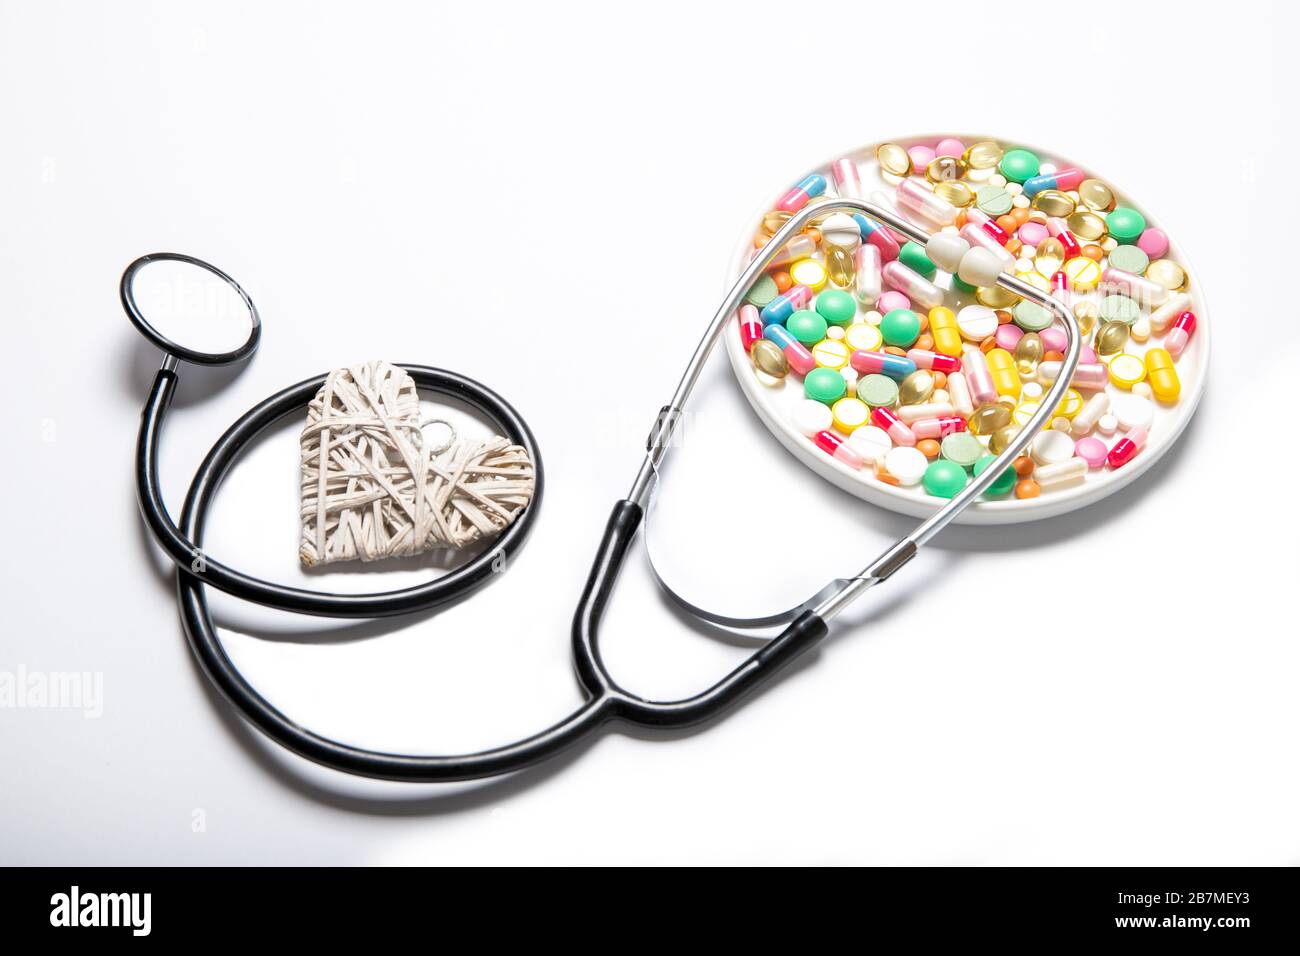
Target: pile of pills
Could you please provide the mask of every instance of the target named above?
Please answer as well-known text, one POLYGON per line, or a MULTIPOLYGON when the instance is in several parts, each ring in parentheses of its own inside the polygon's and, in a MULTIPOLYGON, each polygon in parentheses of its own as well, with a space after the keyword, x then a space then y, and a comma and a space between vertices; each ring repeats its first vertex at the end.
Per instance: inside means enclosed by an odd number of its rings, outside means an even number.
POLYGON ((1026 149, 990 141, 969 143, 948 138, 909 145, 883 143, 871 155, 837 160, 828 171, 810 174, 785 193, 763 219, 753 243, 761 248, 795 212, 838 196, 864 199, 894 211, 935 236, 923 246, 860 214, 828 211, 791 239, 751 289, 737 315, 739 337, 760 383, 795 393, 788 412, 797 431, 843 466, 885 483, 948 499, 989 466, 1036 412, 1060 370, 1068 339, 1050 311, 994 284, 1005 271, 1068 305, 1085 337, 1081 358, 1067 394, 1044 430, 987 491, 985 497, 1031 499, 1125 466, 1143 451, 1160 407, 1177 403, 1182 389, 1176 364, 1198 327, 1185 269, 1171 257, 1168 238, 1100 178, 1077 168, 1059 168, 1026 149))

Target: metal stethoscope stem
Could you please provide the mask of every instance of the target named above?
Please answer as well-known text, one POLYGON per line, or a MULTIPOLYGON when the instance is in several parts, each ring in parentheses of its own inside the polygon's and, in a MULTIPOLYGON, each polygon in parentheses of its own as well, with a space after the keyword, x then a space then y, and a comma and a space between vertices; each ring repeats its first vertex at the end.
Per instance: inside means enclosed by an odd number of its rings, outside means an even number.
MULTIPOLYGON (((1057 379, 1040 402, 1041 406, 994 462, 960 492, 903 538, 898 540, 813 610, 823 621, 829 622, 868 589, 889 577, 975 500, 1020 456, 1051 418, 1068 390, 1079 358, 1082 340, 1071 310, 1054 297, 1005 272, 997 280, 1002 287, 1051 311, 1062 323, 1069 343, 1057 379)), ((931 234, 889 210, 873 203, 845 197, 807 206, 792 216, 757 253, 732 286, 693 353, 669 404, 663 409, 648 442, 648 451, 627 498, 645 508, 653 494, 657 471, 671 446, 671 439, 709 355, 750 288, 785 245, 813 219, 833 211, 859 212, 924 245, 931 234)))

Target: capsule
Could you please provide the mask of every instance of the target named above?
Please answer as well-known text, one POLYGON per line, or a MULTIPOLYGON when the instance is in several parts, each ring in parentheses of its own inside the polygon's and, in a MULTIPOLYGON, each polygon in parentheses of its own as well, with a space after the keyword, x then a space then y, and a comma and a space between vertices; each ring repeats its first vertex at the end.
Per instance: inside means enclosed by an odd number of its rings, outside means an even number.
POLYGON ((862 350, 856 350, 850 357, 851 366, 861 374, 883 374, 900 382, 918 369, 910 359, 890 353, 862 350))
POLYGON ((1083 458, 1072 457, 1067 460, 1046 465, 1038 465, 1033 472, 1033 479, 1042 491, 1067 487, 1083 481, 1088 471, 1088 464, 1083 458))
POLYGON ((854 284, 855 276, 855 265, 852 253, 840 246, 824 241, 823 246, 823 254, 827 273, 832 284, 838 288, 845 289, 849 288, 854 284))
POLYGON ((1109 356, 1121 352, 1128 341, 1130 333, 1129 327, 1126 323, 1119 321, 1110 321, 1105 323, 1100 327, 1094 340, 1094 346, 1096 353, 1102 356, 1109 356))
MULTIPOLYGON (((769 264, 767 268, 772 268, 810 257, 817 251, 817 244, 811 236, 802 233, 793 237, 786 243, 769 264)), ((756 256, 761 254, 761 249, 755 252, 756 256)))
POLYGON ((1152 330, 1158 333, 1164 332, 1181 313, 1192 308, 1193 303, 1190 295, 1186 293, 1177 293, 1165 301, 1161 306, 1150 313, 1149 319, 1152 330))
POLYGON ((915 421, 910 426, 911 432, 918 439, 939 439, 948 435, 967 430, 967 423, 962 417, 954 415, 950 416, 927 418, 915 421))
POLYGON ((974 405, 969 392, 965 377, 961 372, 948 373, 947 386, 950 401, 958 413, 968 416, 974 412, 974 405))
POLYGON ((832 177, 838 196, 856 199, 863 199, 862 188, 857 163, 851 159, 846 157, 836 160, 832 165, 832 177))
POLYGON ((908 405, 902 405, 894 411, 902 421, 910 426, 914 422, 925 419, 947 417, 958 414, 957 410, 950 402, 932 402, 924 404, 908 405))
POLYGON ((1021 379, 1016 367, 1016 363, 1011 353, 1004 349, 994 347, 984 354, 988 369, 997 393, 1014 399, 1018 398, 1021 388, 1021 379))
POLYGON ((1108 411, 1110 402, 1108 394, 1104 391, 1099 391, 1092 395, 1071 421, 1071 430, 1077 438, 1086 435, 1094 428, 1101 417, 1108 411))
POLYGON ((898 259, 901 246, 887 229, 860 213, 856 213, 852 215, 858 225, 863 242, 875 246, 880 252, 882 260, 886 262, 898 259))
MULTIPOLYGON (((1029 332, 1020 337, 1015 346, 1014 354, 1016 369, 1019 374, 1026 377, 1034 375, 1045 351, 1043 340, 1039 333, 1029 332)), ((1008 328, 1013 327, 1009 324, 999 328, 1008 328)))
POLYGON ((810 351, 791 334, 782 324, 768 324, 764 330, 764 337, 778 346, 785 356, 791 368, 801 375, 805 375, 816 366, 816 362, 810 351))
POLYGON ((1023 190, 1025 195, 1031 198, 1038 193, 1048 189, 1057 189, 1063 191, 1075 190, 1084 179, 1086 175, 1078 169, 1068 168, 1049 174, 1043 174, 1026 179, 1023 183, 1023 190))
POLYGON ((1047 220, 1047 229, 1050 235, 1061 243, 1065 250, 1065 256, 1067 260, 1081 256, 1081 247, 1076 237, 1071 233, 1063 219, 1053 217, 1047 220))
POLYGON ((1059 301, 1068 307, 1072 304, 1069 279, 1066 273, 1062 270, 1057 270, 1050 278, 1051 295, 1059 301))
POLYGON ((927 370, 917 369, 905 377, 899 385, 899 405, 915 405, 927 402, 934 391, 934 376, 927 370))
MULTIPOLYGON (((1104 389, 1109 382, 1109 373, 1106 365, 1099 363, 1081 363, 1077 364, 1070 385, 1082 390, 1095 391, 1104 389)), ((1062 364, 1059 360, 1039 364, 1037 377, 1040 384, 1050 386, 1057 380, 1062 364)))
POLYGON ((910 178, 901 180, 896 189, 896 199, 900 209, 911 214, 933 230, 937 230, 953 223, 956 219, 957 211, 953 205, 935 194, 919 180, 910 178))
POLYGON ((795 285, 763 307, 759 315, 766 326, 783 323, 796 311, 805 307, 811 301, 812 291, 809 287, 802 285, 795 285))
POLYGON ((1118 468, 1131 461, 1144 446, 1148 437, 1147 430, 1142 427, 1135 427, 1127 432, 1109 451, 1106 459, 1112 468, 1118 468))
POLYGON ((999 248, 1003 247, 1010 238, 1009 234, 991 217, 978 208, 967 209, 966 216, 967 222, 973 224, 982 231, 990 238, 996 242, 999 248))
POLYGON ((1101 283, 1101 290, 1119 292, 1149 307, 1159 307, 1167 298, 1170 292, 1165 287, 1149 279, 1112 267, 1108 267, 1102 272, 1101 283))
POLYGON ((896 445, 905 446, 915 446, 916 438, 911 430, 896 414, 886 407, 875 407, 872 412, 871 418, 874 425, 886 431, 896 445))
MULTIPOLYGON (((948 374, 954 372, 960 371, 961 363, 956 357, 927 350, 914 348, 907 352, 907 357, 915 363, 918 369, 924 369, 948 374)), ((935 310, 931 311, 931 329, 933 329, 933 315, 935 310)))
POLYGON ((963 373, 973 402, 978 405, 995 402, 998 394, 984 353, 974 346, 967 346, 963 352, 962 361, 963 373))
POLYGON ((754 343, 763 337, 763 325, 757 307, 751 304, 744 304, 738 311, 737 315, 742 345, 746 352, 750 351, 754 343))
POLYGON ((882 275, 885 285, 902 293, 913 303, 927 309, 938 307, 944 300, 944 291, 899 261, 891 261, 883 266, 882 275))
POLYGON ((845 439, 829 430, 822 430, 813 435, 813 441, 818 447, 832 457, 854 469, 860 469, 864 462, 863 458, 845 439))
POLYGON ((1011 423, 1011 410, 1004 404, 991 402, 981 405, 968 419, 968 428, 974 435, 991 435, 1011 423))
POLYGON ((1190 311, 1183 311, 1175 320, 1164 341, 1164 348, 1175 360, 1179 358, 1196 329, 1196 315, 1190 311))
POLYGON ((853 258, 855 270, 855 295, 859 303, 864 306, 872 306, 882 293, 881 254, 879 247, 868 243, 862 243, 855 252, 853 258))
POLYGON ((1003 264, 1003 271, 1010 269, 1015 263, 1014 257, 991 236, 980 227, 968 222, 958 233, 973 247, 977 246, 985 249, 994 254, 1003 264))
POLYGON ((955 314, 950 308, 940 306, 929 310, 928 317, 928 329, 934 340, 936 350, 944 355, 956 358, 962 356, 963 341, 955 314))
POLYGON ((1157 400, 1169 403, 1176 401, 1180 393, 1180 383, 1171 354, 1165 348, 1153 348, 1146 351, 1145 360, 1148 381, 1157 400))
POLYGON ((811 199, 824 193, 827 184, 825 178, 818 174, 811 174, 792 187, 781 199, 776 206, 777 211, 793 213, 803 208, 811 199))

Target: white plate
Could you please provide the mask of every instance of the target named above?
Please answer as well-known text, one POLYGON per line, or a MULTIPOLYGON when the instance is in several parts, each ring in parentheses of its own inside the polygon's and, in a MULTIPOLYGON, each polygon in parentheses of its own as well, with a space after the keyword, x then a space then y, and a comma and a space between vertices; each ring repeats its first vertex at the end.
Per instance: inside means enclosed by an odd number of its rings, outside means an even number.
MULTIPOLYGON (((1176 363, 1182 389, 1178 402, 1170 407, 1158 402, 1147 445, 1131 462, 1118 469, 1093 469, 1083 483, 1063 490, 1045 491, 1037 498, 982 500, 968 507, 956 520, 965 524, 998 524, 1022 522, 1059 515, 1094 503, 1140 478, 1177 440, 1197 407, 1205 387, 1210 340, 1210 322, 1197 275, 1171 235, 1167 256, 1182 265, 1189 278, 1186 290, 1192 297, 1197 323, 1195 334, 1176 363)), ((791 374, 782 385, 773 388, 758 382, 733 320, 723 337, 725 351, 747 398, 763 422, 789 451, 821 476, 862 499, 903 514, 920 517, 934 513, 945 501, 926 495, 919 485, 908 488, 896 487, 877 480, 870 466, 857 471, 825 454, 791 424, 790 409, 803 397, 801 377, 791 374)), ((1008 148, 1024 147, 1059 169, 1079 168, 1109 184, 1118 203, 1139 210, 1153 228, 1161 222, 1106 174, 1030 144, 996 136, 947 133, 880 141, 904 145, 934 145, 941 137, 954 136, 967 145, 991 139, 1008 148)), ((791 177, 753 219, 741 237, 728 272, 728 288, 749 262, 755 235, 764 215, 791 184, 813 171, 826 177, 829 193, 835 192, 830 167, 836 156, 812 170, 791 177)), ((894 186, 883 180, 874 156, 878 142, 845 154, 858 161, 864 196, 881 189, 893 196, 894 186)), ((949 292, 945 304, 954 310, 975 301, 974 295, 949 292)), ((1154 335, 1144 346, 1130 342, 1128 349, 1138 354, 1160 343, 1164 335, 1154 335)), ((947 287, 948 278, 940 271, 935 283, 947 287)), ((1123 390, 1109 384, 1112 399, 1123 390)), ((1112 445, 1119 434, 1102 439, 1112 445)))

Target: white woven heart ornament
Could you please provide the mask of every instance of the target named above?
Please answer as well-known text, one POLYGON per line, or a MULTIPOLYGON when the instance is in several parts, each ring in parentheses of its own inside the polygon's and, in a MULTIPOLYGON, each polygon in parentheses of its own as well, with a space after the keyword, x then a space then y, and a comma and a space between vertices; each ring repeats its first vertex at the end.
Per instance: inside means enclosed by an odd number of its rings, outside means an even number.
POLYGON ((530 501, 534 486, 534 466, 524 449, 497 435, 487 439, 456 439, 443 449, 433 448, 421 432, 419 396, 411 375, 386 362, 372 362, 332 371, 310 405, 301 440, 301 563, 307 566, 356 559, 364 561, 416 554, 438 547, 461 548, 507 527, 530 501))

